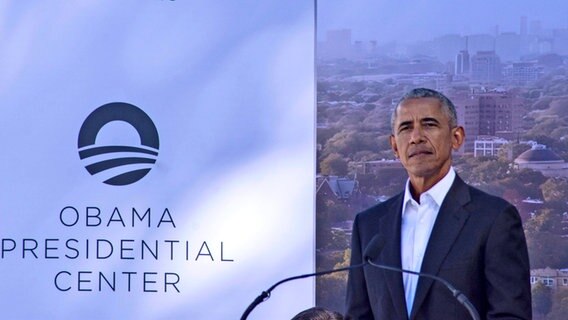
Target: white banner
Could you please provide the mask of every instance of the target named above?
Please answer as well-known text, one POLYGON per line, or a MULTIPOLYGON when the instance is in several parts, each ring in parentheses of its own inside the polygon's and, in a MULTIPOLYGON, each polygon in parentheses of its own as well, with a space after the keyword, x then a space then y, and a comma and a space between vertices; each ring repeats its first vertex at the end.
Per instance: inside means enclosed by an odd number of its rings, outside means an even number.
MULTIPOLYGON (((3 146, 0 156, 0 319, 237 319, 256 296, 283 277, 314 271, 314 4, 309 1, 288 2, 278 1, 110 0, 52 1, 3 1, 0 5, 0 136, 3 146)), ((270 299, 254 311, 249 319, 287 319, 313 305, 313 280, 303 280, 281 286, 270 299)))

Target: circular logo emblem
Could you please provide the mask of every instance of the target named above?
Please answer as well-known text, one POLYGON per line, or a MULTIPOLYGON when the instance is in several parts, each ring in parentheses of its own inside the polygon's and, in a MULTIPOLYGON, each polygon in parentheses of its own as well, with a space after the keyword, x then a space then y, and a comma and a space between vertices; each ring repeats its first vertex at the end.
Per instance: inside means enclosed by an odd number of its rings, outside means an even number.
POLYGON ((88 172, 92 175, 102 176, 105 184, 117 186, 129 185, 140 180, 151 170, 157 159, 159 148, 159 138, 157 130, 151 118, 139 108, 131 104, 120 102, 116 102, 103 105, 92 112, 85 120, 80 129, 78 140, 79 156, 88 172), (130 124, 140 137, 140 145, 97 145, 96 140, 97 136, 103 127, 113 121, 122 121, 130 124))

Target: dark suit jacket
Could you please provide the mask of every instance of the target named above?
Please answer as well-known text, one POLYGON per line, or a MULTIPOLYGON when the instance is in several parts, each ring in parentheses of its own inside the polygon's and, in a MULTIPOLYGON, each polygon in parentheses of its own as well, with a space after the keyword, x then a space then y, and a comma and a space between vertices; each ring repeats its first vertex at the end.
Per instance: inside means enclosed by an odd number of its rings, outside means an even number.
MULTIPOLYGON (((421 271, 444 278, 465 294, 477 309, 482 319, 531 319, 531 299, 529 262, 525 238, 518 213, 514 206, 502 199, 488 194, 469 186, 457 176, 441 206, 426 249, 421 271)), ((402 275, 396 272, 366 266, 350 271, 347 289, 347 319, 408 319, 403 286, 402 275)), ((401 268, 401 214, 403 193, 357 215, 353 227, 351 265, 362 263, 364 250, 375 234, 385 238, 386 243, 374 262, 401 268)), ((469 313, 442 284, 428 278, 420 277, 410 319, 448 320, 453 319, 465 320, 470 319, 469 313)))

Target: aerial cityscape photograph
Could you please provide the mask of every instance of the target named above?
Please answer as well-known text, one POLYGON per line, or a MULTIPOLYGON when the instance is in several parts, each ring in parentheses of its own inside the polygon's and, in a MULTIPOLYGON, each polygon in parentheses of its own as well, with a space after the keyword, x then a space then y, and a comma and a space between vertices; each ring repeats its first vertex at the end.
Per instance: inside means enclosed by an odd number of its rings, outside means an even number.
MULTIPOLYGON (((453 156, 453 167, 465 182, 488 193, 504 198, 519 210, 528 246, 530 261, 530 278, 534 319, 565 319, 568 307, 568 4, 560 1, 540 2, 525 0, 508 5, 486 1, 437 1, 433 4, 423 1, 409 0, 398 5, 393 1, 318 2, 316 62, 317 76, 316 264, 318 271, 349 266, 351 233, 355 214, 401 192, 407 180, 406 170, 394 156, 389 143, 391 132, 391 115, 403 94, 414 88, 425 87, 441 92, 452 100, 456 107, 458 122, 466 131, 465 143, 453 156)), ((347 273, 338 273, 318 278, 316 285, 316 305, 343 312, 347 273)))

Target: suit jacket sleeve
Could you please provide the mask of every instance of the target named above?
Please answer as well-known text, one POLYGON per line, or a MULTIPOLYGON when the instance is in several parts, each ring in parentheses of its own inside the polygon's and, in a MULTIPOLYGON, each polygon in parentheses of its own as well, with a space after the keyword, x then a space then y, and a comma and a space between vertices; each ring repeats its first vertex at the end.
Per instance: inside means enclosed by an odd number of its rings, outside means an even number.
MULTIPOLYGON (((350 270, 348 280, 346 296, 346 319, 368 319, 373 320, 373 315, 369 301, 363 268, 357 268, 350 270)), ((359 214, 355 219, 353 226, 351 250, 351 265, 354 265, 362 263, 364 258, 363 255, 364 248, 362 248, 362 242, 360 238, 359 225, 359 214)))
POLYGON ((509 205, 497 217, 489 233, 485 253, 486 258, 485 263, 486 288, 488 307, 487 305, 487 319, 532 319, 531 305, 530 270, 529 261, 525 238, 519 214, 513 205, 509 205))

